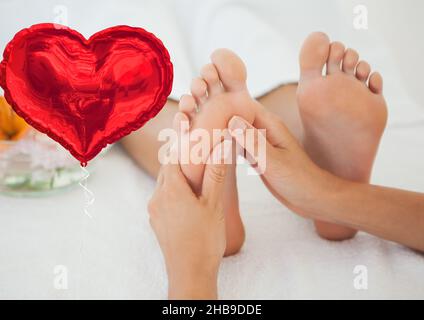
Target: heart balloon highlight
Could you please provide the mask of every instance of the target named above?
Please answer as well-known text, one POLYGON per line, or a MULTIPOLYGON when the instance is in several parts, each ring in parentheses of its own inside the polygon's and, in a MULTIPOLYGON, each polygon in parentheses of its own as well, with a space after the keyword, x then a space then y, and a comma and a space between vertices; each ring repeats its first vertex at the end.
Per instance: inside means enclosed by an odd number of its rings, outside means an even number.
POLYGON ((19 32, 7 46, 4 52, 4 58, 0 66, 0 85, 4 90, 6 99, 16 112, 35 128, 57 141, 84 165, 93 158, 107 145, 115 142, 131 132, 140 128, 163 108, 172 88, 173 69, 168 52, 160 40, 144 29, 125 26, 117 26, 98 32, 87 40, 75 30, 54 24, 38 24, 19 32))

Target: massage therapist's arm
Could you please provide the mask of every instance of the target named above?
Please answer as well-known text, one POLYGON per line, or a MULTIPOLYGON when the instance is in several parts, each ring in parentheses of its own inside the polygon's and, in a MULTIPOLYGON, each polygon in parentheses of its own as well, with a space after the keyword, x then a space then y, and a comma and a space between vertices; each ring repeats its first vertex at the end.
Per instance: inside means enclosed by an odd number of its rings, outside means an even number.
MULTIPOLYGON (((225 223, 222 200, 226 173, 226 164, 206 164, 201 196, 196 196, 188 184, 177 160, 177 164, 167 164, 163 165, 159 174, 156 189, 149 203, 148 208, 152 227, 156 235, 164 257, 168 278, 168 299, 217 299, 217 280, 219 267, 226 248, 225 223)), ((224 159, 226 155, 231 156, 230 152, 223 152, 225 141, 214 148, 212 155, 213 159, 224 159)), ((171 151, 171 158, 177 159, 176 151, 171 151)))
POLYGON ((355 183, 343 180, 333 176, 332 179, 340 181, 334 181, 334 185, 339 187, 331 192, 330 189, 323 189, 320 203, 317 211, 321 216, 316 218, 330 222, 334 222, 367 232, 382 238, 396 242, 417 250, 424 252, 424 194, 401 190, 365 184, 355 183))
POLYGON ((266 129, 266 165, 256 164, 263 172, 261 176, 265 184, 275 197, 295 212, 303 216, 328 222, 333 222, 367 232, 376 236, 399 243, 414 249, 424 252, 424 194, 352 182, 337 177, 321 169, 312 162, 298 143, 282 123, 265 110, 259 112, 253 126, 236 116, 229 123, 229 130, 239 145, 243 147, 248 155, 256 154, 249 149, 257 150, 259 132, 247 135, 247 130, 266 129))

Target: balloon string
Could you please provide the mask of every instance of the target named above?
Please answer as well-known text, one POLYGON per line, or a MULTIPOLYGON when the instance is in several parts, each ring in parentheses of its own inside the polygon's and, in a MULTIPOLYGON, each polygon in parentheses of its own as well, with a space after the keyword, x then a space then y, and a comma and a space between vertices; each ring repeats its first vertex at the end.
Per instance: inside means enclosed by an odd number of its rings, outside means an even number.
MULTIPOLYGON (((87 220, 82 216, 81 234, 81 238, 79 250, 79 260, 77 270, 77 276, 75 296, 76 299, 80 299, 80 288, 82 276, 82 270, 84 250, 84 245, 87 226, 87 220)), ((88 208, 94 203, 95 199, 94 194, 87 186, 87 182, 90 175, 89 171, 82 165, 81 169, 83 173, 83 177, 80 179, 79 184, 83 190, 85 196, 86 202, 83 209, 86 216, 92 219, 92 215, 89 212, 88 208)))
POLYGON ((84 193, 86 201, 84 208, 84 212, 88 217, 92 218, 91 214, 89 212, 88 208, 92 205, 94 204, 95 199, 94 194, 87 186, 87 182, 90 175, 89 171, 84 167, 81 167, 81 171, 82 170, 84 174, 79 183, 79 184, 82 188, 84 191, 84 193))

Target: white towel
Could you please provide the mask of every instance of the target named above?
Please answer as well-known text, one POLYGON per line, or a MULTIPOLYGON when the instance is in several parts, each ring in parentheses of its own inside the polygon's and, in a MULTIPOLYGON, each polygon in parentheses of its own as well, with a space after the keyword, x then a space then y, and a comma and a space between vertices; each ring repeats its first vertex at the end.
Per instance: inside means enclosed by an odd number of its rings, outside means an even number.
MULTIPOLYGON (((99 161, 87 184, 94 193, 95 201, 89 209, 92 219, 84 214, 85 197, 81 187, 48 198, 32 199, 0 198, 0 298, 30 298, 71 299, 75 298, 136 299, 165 299, 167 288, 166 275, 160 250, 148 221, 146 204, 156 183, 139 169, 118 146, 99 161), (68 290, 55 289, 56 266, 67 267, 68 290)), ((341 243, 333 243, 321 239, 315 234, 312 224, 287 210, 272 197, 257 177, 246 175, 245 167, 239 167, 239 186, 242 217, 246 225, 247 239, 241 254, 224 260, 220 271, 219 292, 222 299, 274 299, 315 298, 360 299, 424 298, 424 256, 399 245, 362 233, 352 240, 341 243), (368 290, 359 290, 354 287, 355 269, 358 265, 367 267, 368 290)), ((424 141, 418 138, 424 136, 424 128, 409 129, 391 129, 386 134, 376 166, 374 182, 397 187, 403 187, 424 192, 424 182, 418 173, 424 170, 423 154, 424 141)))

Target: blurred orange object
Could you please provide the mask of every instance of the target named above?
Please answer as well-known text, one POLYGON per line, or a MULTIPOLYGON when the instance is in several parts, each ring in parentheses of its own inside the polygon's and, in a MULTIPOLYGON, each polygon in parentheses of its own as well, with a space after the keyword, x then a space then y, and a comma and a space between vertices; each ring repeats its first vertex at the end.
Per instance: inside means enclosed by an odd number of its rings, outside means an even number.
POLYGON ((21 139, 28 132, 29 126, 23 119, 16 114, 7 102, 4 97, 0 96, 0 140, 11 140, 15 141, 21 139))

